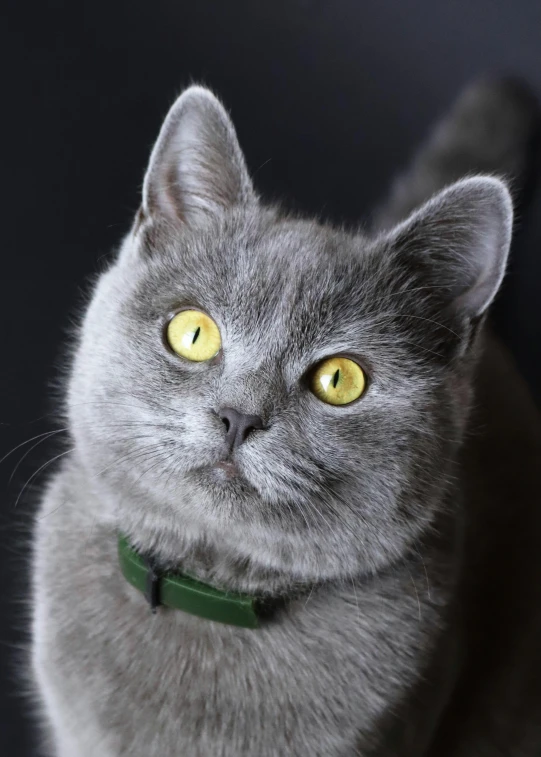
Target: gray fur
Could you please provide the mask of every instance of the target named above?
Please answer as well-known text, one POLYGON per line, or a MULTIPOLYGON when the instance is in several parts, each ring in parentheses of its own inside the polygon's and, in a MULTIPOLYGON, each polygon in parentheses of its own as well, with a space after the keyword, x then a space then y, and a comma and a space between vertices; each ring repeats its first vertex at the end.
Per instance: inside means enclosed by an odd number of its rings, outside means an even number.
MULTIPOLYGON (((153 152, 144 187, 142 209, 114 264, 101 276, 81 327, 67 394, 67 410, 74 445, 45 492, 35 534, 33 667, 51 737, 51 753, 59 757, 288 756, 514 755, 532 757, 541 738, 536 709, 540 706, 539 653, 509 665, 517 643, 524 651, 540 631, 539 612, 528 603, 505 650, 490 658, 493 638, 476 647, 469 613, 482 599, 503 523, 510 576, 515 570, 515 542, 539 536, 531 491, 538 495, 539 429, 531 403, 494 342, 485 347, 484 317, 504 275, 513 212, 507 188, 499 179, 480 176, 463 180, 431 199, 432 187, 420 198, 425 204, 397 226, 385 224, 377 235, 352 234, 288 216, 258 203, 228 116, 209 92, 192 87, 173 106, 153 152), (162 608, 152 617, 142 596, 121 577, 116 556, 116 529, 168 567, 179 568, 221 588, 282 596, 286 604, 267 625, 256 631, 221 625, 162 608), (189 363, 166 350, 162 333, 167 316, 183 305, 196 305, 211 314, 222 331, 223 355, 210 363, 189 363), (339 353, 357 358, 369 374, 369 389, 359 401, 344 407, 325 405, 309 392, 305 377, 320 358, 339 353), (235 453, 243 478, 229 479, 210 467, 225 455, 225 429, 215 412, 224 405, 262 416, 268 428, 254 431, 235 453), (501 502, 493 499, 492 459, 506 461, 512 449, 512 464, 499 469, 501 502), (468 718, 453 715, 474 691, 468 718), (474 677, 480 663, 490 688, 474 677), (495 419, 500 411, 511 423, 500 429, 495 419), (523 516, 513 532, 509 519, 520 510, 523 516), (498 729, 485 720, 488 701, 498 729), (509 514, 509 490, 519 497, 509 514), (518 467, 517 450, 531 461, 518 467), (513 397, 501 400, 502 385, 513 397), (528 433, 520 413, 534 426, 528 433)), ((513 597, 503 589, 490 612, 504 635, 513 597)), ((532 570, 523 595, 539 594, 532 570)))

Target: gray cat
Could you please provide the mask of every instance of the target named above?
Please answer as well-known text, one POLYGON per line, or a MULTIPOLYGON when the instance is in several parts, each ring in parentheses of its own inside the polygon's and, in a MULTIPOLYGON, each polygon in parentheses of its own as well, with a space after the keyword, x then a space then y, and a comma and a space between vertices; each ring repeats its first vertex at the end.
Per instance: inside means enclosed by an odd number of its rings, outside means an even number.
POLYGON ((495 174, 522 174, 535 117, 532 106, 508 84, 482 84, 462 98, 378 212, 373 233, 352 233, 291 216, 259 202, 229 117, 209 90, 191 86, 173 105, 152 153, 144 183, 142 207, 113 264, 99 278, 79 332, 65 403, 73 442, 45 491, 35 531, 32 665, 53 754, 59 757, 351 757, 533 756, 541 754, 541 425, 532 401, 503 350, 488 332, 484 318, 504 276, 512 230, 512 203, 506 184, 495 174), (219 599, 180 610, 167 597, 166 581, 179 587, 175 602, 198 590, 219 599), (118 554, 139 570, 139 585, 118 554), (221 616, 215 605, 228 606, 235 617, 221 616), (448 184, 481 168, 494 176, 476 175, 448 184))

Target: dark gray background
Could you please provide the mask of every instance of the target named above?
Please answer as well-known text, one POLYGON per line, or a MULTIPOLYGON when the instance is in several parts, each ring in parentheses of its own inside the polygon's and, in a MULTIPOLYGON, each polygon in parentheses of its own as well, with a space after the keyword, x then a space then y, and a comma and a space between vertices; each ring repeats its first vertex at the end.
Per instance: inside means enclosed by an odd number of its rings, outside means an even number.
MULTIPOLYGON (((26 3, 3 2, 0 26, 2 166, 0 177, 1 206, 0 345, 1 364, 0 457, 22 441, 51 428, 51 389, 63 360, 60 347, 87 282, 125 230, 138 205, 140 186, 148 153, 167 108, 183 86, 195 80, 209 84, 224 100, 232 114, 258 188, 268 197, 281 197, 302 211, 321 213, 336 222, 360 219, 381 198, 390 179, 463 86, 482 72, 522 74, 541 96, 541 3, 537 0, 374 0, 368 3, 357 0, 270 0, 266 2, 155 0, 26 3)), ((26 480, 55 454, 56 446, 45 442, 24 458, 9 486, 7 481, 26 447, 16 451, 0 464, 0 755, 31 755, 30 709, 21 697, 20 650, 25 641, 28 533, 40 475, 31 482, 14 508, 26 480)), ((497 323, 537 397, 541 399, 541 193, 540 189, 521 218, 510 272, 497 308, 497 323)))

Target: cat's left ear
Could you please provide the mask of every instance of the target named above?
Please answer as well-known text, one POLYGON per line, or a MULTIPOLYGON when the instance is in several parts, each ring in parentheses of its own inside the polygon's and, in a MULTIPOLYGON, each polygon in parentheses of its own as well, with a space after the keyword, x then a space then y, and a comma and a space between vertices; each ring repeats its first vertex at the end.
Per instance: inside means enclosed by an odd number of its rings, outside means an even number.
POLYGON ((232 122, 222 104, 208 89, 198 86, 192 86, 183 92, 169 111, 151 155, 149 166, 144 180, 142 212, 144 217, 163 216, 170 221, 195 225, 234 206, 255 203, 257 200, 236 135, 232 122))
POLYGON ((451 310, 460 316, 473 319, 484 314, 497 293, 504 275, 511 241, 513 218, 512 201, 506 185, 496 177, 480 176, 462 180, 442 191, 394 229, 386 236, 396 255, 406 263, 409 270, 423 280, 425 291, 430 291, 451 310))

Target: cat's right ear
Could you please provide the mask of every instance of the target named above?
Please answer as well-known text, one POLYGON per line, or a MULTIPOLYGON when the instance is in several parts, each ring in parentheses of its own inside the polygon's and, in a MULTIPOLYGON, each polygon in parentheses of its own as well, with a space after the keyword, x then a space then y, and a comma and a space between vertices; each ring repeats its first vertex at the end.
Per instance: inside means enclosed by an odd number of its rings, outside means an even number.
POLYGON ((424 289, 434 291, 441 305, 470 320, 483 315, 496 295, 504 276, 510 244, 513 221, 513 209, 510 194, 505 184, 495 177, 478 176, 461 180, 440 192, 391 231, 387 237, 396 255, 407 263, 411 272, 423 280, 424 289))
POLYGON ((198 86, 192 86, 181 94, 168 113, 152 152, 144 183, 140 221, 161 217, 176 224, 198 225, 224 212, 228 208, 258 202, 231 119, 220 102, 208 89, 198 86))

